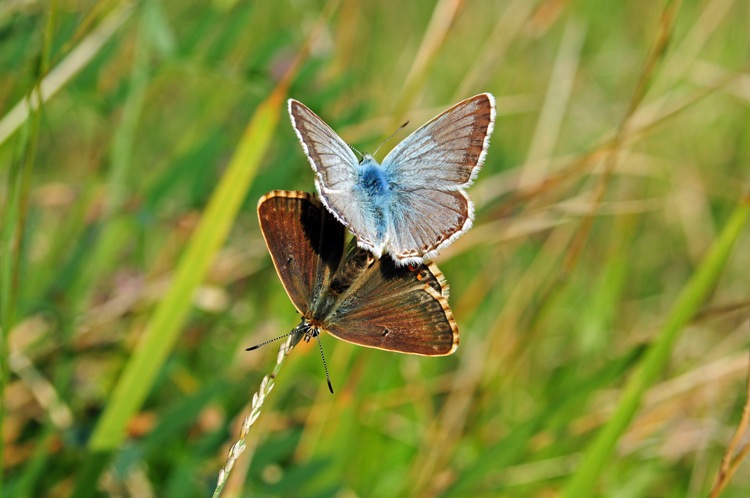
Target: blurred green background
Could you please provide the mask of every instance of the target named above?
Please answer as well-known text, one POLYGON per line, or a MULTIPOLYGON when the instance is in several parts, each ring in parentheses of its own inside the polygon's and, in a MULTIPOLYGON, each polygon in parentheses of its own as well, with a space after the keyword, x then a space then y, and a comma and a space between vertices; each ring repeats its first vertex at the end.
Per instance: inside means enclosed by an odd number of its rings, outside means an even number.
MULTIPOLYGON (((293 329, 299 319, 278 281, 260 235, 255 210, 258 197, 272 189, 313 191, 313 175, 286 115, 286 97, 302 100, 359 150, 371 151, 408 118, 408 132, 457 101, 486 90, 497 98, 498 116, 486 165, 469 193, 478 207, 475 227, 436 260, 451 285, 451 305, 461 333, 461 347, 449 358, 425 358, 368 350, 322 336, 335 395, 329 394, 316 344, 299 345, 286 360, 222 496, 390 497, 539 496, 708 496, 746 400, 750 239, 744 225, 750 203, 745 197, 750 160, 750 4, 738 1, 617 2, 545 0, 369 2, 365 1, 5 0, 0 3, 0 157, 2 216, 0 263, 3 390, 3 496, 209 496, 261 380, 275 366, 277 344, 247 354, 244 348, 293 329)), ((748 497, 750 475, 745 464, 724 489, 722 497, 748 497)))

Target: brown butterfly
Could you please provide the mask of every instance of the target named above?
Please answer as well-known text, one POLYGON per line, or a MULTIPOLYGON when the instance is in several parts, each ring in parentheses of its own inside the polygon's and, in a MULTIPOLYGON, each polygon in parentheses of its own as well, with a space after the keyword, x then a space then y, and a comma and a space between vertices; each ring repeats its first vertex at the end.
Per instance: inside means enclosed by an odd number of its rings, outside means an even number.
POLYGON ((260 227, 277 272, 291 301, 302 316, 301 322, 292 332, 296 340, 318 338, 320 331, 326 331, 338 338, 354 344, 391 351, 431 356, 449 355, 457 349, 459 333, 447 301, 448 286, 440 270, 433 263, 414 266, 398 266, 389 258, 377 259, 368 251, 353 244, 345 251, 345 227, 310 194, 296 191, 273 191, 262 197, 257 205, 260 227))

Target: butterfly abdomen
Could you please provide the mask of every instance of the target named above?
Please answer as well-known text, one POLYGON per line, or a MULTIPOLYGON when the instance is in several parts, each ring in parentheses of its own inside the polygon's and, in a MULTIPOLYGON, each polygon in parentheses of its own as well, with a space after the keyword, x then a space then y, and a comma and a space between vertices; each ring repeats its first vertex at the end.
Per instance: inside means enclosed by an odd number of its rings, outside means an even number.
POLYGON ((357 279, 375 263, 376 259, 370 252, 360 248, 354 247, 347 256, 344 262, 333 277, 330 286, 330 290, 334 295, 339 295, 347 291, 357 279))
POLYGON ((338 270, 333 277, 327 289, 323 290, 316 303, 313 307, 315 311, 311 314, 311 318, 320 321, 325 321, 329 319, 332 313, 340 304, 342 297, 357 289, 363 282, 362 278, 378 260, 368 251, 354 246, 338 270))

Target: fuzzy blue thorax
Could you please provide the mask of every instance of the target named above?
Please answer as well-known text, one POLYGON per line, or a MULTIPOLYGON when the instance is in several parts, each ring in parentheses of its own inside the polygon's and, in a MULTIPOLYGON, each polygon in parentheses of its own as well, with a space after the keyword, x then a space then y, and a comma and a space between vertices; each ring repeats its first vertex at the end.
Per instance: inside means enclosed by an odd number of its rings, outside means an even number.
POLYGON ((359 163, 358 169, 361 187, 376 204, 380 204, 379 200, 387 200, 390 196, 390 191, 389 176, 386 170, 370 155, 365 155, 361 163, 359 163))
POLYGON ((392 186, 389 172, 370 155, 365 155, 363 159, 358 165, 358 172, 359 178, 358 187, 369 201, 370 215, 376 224, 376 230, 378 242, 382 242, 384 240, 388 225, 389 207, 392 200, 392 186))

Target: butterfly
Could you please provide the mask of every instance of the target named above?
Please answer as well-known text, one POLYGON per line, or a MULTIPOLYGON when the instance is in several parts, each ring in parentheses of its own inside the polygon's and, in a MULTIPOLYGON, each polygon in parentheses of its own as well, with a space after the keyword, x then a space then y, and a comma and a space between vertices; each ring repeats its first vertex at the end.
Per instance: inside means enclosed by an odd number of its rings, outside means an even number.
POLYGON ((351 243, 347 251, 345 244, 346 229, 322 205, 313 195, 302 192, 277 190, 264 195, 258 202, 258 213, 261 230, 278 275, 291 301, 302 317, 301 322, 291 333, 297 340, 317 338, 322 330, 344 341, 363 346, 397 352, 431 356, 449 355, 456 350, 459 340, 458 329, 447 301, 448 285, 440 270, 433 263, 414 266, 397 266, 390 258, 377 259, 368 251, 351 243))
POLYGON ((379 257, 388 252, 398 265, 420 264, 448 246, 471 227, 474 215, 473 205, 465 190, 475 179, 486 157, 496 113, 494 97, 487 92, 459 102, 412 133, 388 153, 380 165, 369 153, 358 159, 351 148, 320 118, 307 107, 294 99, 288 100, 288 109, 293 126, 316 176, 315 184, 321 200, 327 209, 356 236, 358 245, 379 257))

